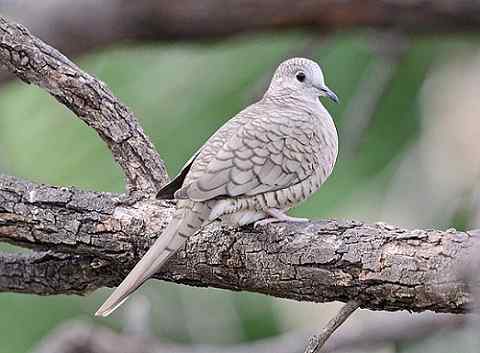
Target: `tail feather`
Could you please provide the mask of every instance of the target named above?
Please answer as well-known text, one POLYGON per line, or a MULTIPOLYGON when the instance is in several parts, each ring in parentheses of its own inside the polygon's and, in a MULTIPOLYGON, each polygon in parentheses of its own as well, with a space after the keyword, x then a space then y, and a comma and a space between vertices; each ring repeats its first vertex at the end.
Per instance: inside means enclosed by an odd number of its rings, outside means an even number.
POLYGON ((95 316, 108 316, 126 301, 129 295, 137 289, 147 280, 157 272, 160 268, 174 253, 179 248, 185 243, 186 239, 200 229, 208 217, 210 209, 206 204, 200 203, 196 203, 191 207, 178 207, 172 220, 164 232, 155 242, 152 246, 138 263, 100 308, 96 311, 95 316))

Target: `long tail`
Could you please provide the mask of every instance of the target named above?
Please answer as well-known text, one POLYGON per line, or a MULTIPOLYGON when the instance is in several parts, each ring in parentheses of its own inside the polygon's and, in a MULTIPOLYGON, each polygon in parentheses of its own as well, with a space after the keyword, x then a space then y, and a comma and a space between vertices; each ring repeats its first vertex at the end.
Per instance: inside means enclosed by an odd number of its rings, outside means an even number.
POLYGON ((148 279, 157 272, 160 268, 171 256, 174 252, 184 244, 188 237, 192 235, 199 230, 208 218, 210 211, 209 205, 202 203, 192 203, 184 201, 180 201, 176 211, 172 220, 162 235, 157 239, 153 245, 144 256, 100 308, 96 311, 95 316, 108 316, 126 301, 129 295, 137 289, 148 279))

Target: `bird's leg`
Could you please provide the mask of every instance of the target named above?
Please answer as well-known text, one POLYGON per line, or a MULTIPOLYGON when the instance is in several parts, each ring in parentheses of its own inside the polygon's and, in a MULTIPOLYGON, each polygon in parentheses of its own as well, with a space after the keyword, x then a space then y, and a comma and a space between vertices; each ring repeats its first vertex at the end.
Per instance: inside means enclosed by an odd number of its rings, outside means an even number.
POLYGON ((258 221, 254 223, 254 227, 263 226, 271 223, 280 222, 309 222, 309 219, 305 218, 292 217, 288 215, 283 211, 275 208, 271 208, 269 209, 264 211, 264 212, 271 217, 267 218, 258 221))

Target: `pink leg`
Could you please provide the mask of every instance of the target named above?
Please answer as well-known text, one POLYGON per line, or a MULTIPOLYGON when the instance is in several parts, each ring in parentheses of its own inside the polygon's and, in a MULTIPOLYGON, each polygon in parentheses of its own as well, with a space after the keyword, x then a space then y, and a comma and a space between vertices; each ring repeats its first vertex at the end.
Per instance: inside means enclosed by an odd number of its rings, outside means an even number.
POLYGON ((266 218, 258 221, 254 223, 254 227, 263 226, 271 223, 280 222, 309 222, 309 219, 305 218, 300 218, 288 216, 287 214, 282 211, 278 209, 273 208, 265 211, 266 214, 270 216, 270 218, 266 218))

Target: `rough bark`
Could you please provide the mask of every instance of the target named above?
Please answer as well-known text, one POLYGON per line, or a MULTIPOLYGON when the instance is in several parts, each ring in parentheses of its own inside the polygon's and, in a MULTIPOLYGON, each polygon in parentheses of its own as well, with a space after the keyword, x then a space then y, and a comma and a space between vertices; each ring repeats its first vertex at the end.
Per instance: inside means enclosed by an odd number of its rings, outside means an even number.
MULTIPOLYGON (((89 0, 79 1, 73 0, 11 1, 1 0, 0 5, 0 12, 26 25, 41 38, 68 55, 77 55, 121 41, 131 40, 219 38, 244 32, 298 28, 303 28, 323 32, 359 27, 390 29, 416 33, 454 31, 476 31, 480 28, 479 3, 474 1, 428 0, 320 0, 316 1, 306 0, 291 1, 287 0, 212 0, 199 2, 195 0, 182 0, 173 2, 165 0, 138 0, 133 2, 129 0, 89 0)), ((12 77, 4 74, 0 74, 0 82, 12 77)))
MULTIPOLYGON (((362 307, 374 310, 397 310, 449 312, 454 313, 465 312, 471 303, 469 291, 457 272, 463 265, 462 260, 469 259, 477 238, 467 232, 426 230, 407 230, 384 224, 365 224, 360 222, 328 220, 302 224, 277 224, 256 231, 250 227, 241 229, 225 228, 219 223, 215 223, 189 240, 187 244, 155 278, 198 286, 210 286, 235 290, 244 290, 303 301, 324 302, 355 299, 362 303, 362 307)), ((170 219, 172 208, 168 204, 146 200, 129 205, 116 195, 97 193, 38 185, 20 181, 10 177, 0 177, 0 239, 11 244, 52 252, 45 255, 26 255, 13 262, 11 255, 5 255, 0 268, 0 290, 41 294, 82 294, 103 286, 116 286, 139 259, 170 219), (45 283, 39 288, 36 283, 45 283)))
MULTIPOLYGON (((469 261, 479 238, 470 232, 423 230, 407 230, 384 224, 364 224, 360 222, 328 220, 302 224, 284 224, 272 225, 260 230, 224 228, 221 224, 215 223, 191 239, 156 277, 161 279, 193 285, 252 291, 280 297, 317 302, 355 299, 365 308, 377 310, 397 310, 451 312, 465 312, 472 303, 470 290, 458 273, 463 266, 462 261, 469 261)), ((45 252, 38 254, 2 254, 0 258, 0 291, 42 294, 84 294, 99 287, 117 285, 169 221, 173 206, 169 203, 152 201, 146 197, 133 197, 32 184, 2 175, 0 179, 0 241, 45 252)), ((126 174, 130 190, 139 191, 140 196, 149 195, 166 177, 162 162, 132 113, 101 83, 82 71, 59 53, 31 35, 22 26, 11 23, 0 16, 0 63, 26 82, 32 82, 47 90, 89 125, 97 130, 126 174)))
POLYGON ((0 16, 0 66, 5 66, 8 70, 27 83, 34 84, 46 90, 60 102, 73 112, 88 125, 94 128, 110 149, 115 159, 126 175, 127 189, 130 193, 140 191, 146 194, 154 194, 158 187, 168 180, 164 164, 159 155, 130 110, 113 95, 106 85, 80 69, 59 52, 33 36, 21 25, 9 22, 4 18, 0 16))

